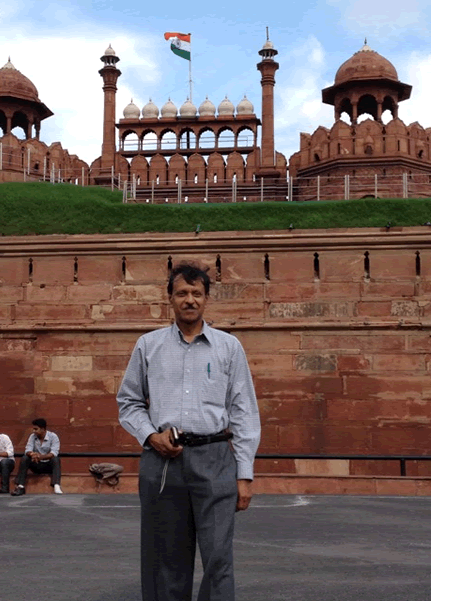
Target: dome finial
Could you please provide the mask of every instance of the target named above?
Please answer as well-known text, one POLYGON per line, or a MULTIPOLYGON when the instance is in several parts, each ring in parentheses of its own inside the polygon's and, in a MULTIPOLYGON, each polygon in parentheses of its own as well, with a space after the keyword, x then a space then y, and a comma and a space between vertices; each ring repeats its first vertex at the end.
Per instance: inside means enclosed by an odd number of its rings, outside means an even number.
POLYGON ((266 30, 266 39, 269 40, 269 28, 267 25, 266 30))
POLYGON ((367 45, 367 37, 365 37, 364 41, 364 45, 367 45))
POLYGON ((12 63, 11 64, 11 60, 10 56, 8 56, 8 60, 6 64, 1 68, 5 69, 9 69, 16 70, 16 69, 12 63))

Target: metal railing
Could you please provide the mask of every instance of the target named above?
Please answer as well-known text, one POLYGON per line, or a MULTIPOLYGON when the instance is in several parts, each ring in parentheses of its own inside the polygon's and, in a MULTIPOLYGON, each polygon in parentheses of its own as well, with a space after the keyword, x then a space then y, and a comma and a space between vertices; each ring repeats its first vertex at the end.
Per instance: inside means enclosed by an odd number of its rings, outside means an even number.
POLYGON ((132 137, 132 133, 119 141, 119 150, 131 152, 150 151, 181 150, 192 150, 198 152, 215 149, 219 151, 222 148, 247 147, 245 148, 254 147, 255 143, 255 135, 250 133, 248 134, 241 134, 237 137, 233 135, 220 135, 218 138, 213 135, 202 135, 197 142, 195 137, 191 136, 188 138, 183 136, 179 139, 174 135, 159 139, 153 136, 145 137, 140 139, 136 134, 132 137))
MULTIPOLYGON (((123 180, 133 183, 133 193, 130 197, 142 202, 176 202, 180 204, 186 202, 232 202, 350 200, 368 197, 381 198, 414 198, 431 196, 431 175, 426 172, 405 171, 401 173, 384 175, 383 169, 365 175, 348 173, 340 175, 321 175, 301 177, 289 177, 284 173, 276 183, 262 178, 258 181, 253 178, 246 179, 248 166, 233 175, 226 170, 214 177, 206 178, 208 168, 201 174, 190 175, 188 167, 183 168, 177 177, 171 175, 172 181, 167 181, 170 173, 167 167, 156 181, 151 168, 151 161, 145 169, 136 173, 131 165, 125 170, 115 171, 112 166, 110 181, 104 185, 113 189, 118 188, 124 190, 123 180)), ((55 163, 52 157, 43 156, 36 163, 30 148, 15 148, 0 141, 0 170, 10 170, 21 174, 22 181, 45 181, 53 183, 69 183, 82 186, 93 185, 97 170, 86 167, 70 167, 59 162, 55 163)))
MULTIPOLYGON (((406 461, 431 461, 431 455, 360 455, 338 454, 325 455, 319 454, 257 454, 255 459, 278 460, 290 459, 293 460, 305 459, 310 460, 350 460, 377 461, 381 460, 388 461, 399 461, 400 465, 400 476, 406 477, 406 461)), ((58 454, 60 457, 91 458, 141 458, 141 452, 63 452, 58 454)), ((23 453, 15 453, 15 457, 22 457, 23 453)))

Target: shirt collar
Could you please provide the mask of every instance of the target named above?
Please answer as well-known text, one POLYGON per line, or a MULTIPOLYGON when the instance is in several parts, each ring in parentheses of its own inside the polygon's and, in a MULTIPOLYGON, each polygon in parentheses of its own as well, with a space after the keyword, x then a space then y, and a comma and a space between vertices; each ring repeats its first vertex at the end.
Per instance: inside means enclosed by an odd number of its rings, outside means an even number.
MULTIPOLYGON (((212 335, 211 328, 207 325, 205 321, 203 321, 202 328, 201 332, 196 336, 195 340, 204 338, 211 346, 212 343, 212 335)), ((172 325, 174 335, 178 339, 184 340, 183 335, 176 322, 172 325)))

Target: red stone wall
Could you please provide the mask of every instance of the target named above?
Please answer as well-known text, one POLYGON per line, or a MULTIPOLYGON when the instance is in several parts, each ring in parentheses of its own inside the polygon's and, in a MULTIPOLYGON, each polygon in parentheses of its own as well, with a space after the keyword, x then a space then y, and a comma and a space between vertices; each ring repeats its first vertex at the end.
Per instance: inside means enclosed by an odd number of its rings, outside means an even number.
MULTIPOLYGON (((430 228, 406 228, 388 232, 377 229, 276 232, 228 232, 172 235, 58 236, 0 239, 0 430, 10 435, 18 452, 23 450, 32 418, 46 416, 50 428, 59 433, 64 451, 138 451, 138 444, 118 425, 115 397, 134 342, 144 332, 170 323, 171 313, 165 290, 169 256, 174 265, 181 258, 198 260, 209 265, 213 286, 206 319, 237 336, 246 350, 259 401, 263 427, 261 453, 358 454, 429 454, 430 304, 430 228)), ((347 461, 257 461, 257 470, 308 473, 399 474, 399 463, 347 461)), ((88 460, 66 460, 64 468, 85 471, 88 460)), ((425 474, 427 463, 409 464, 408 475, 425 474)), ((122 461, 127 469, 136 469, 136 460, 122 461)))

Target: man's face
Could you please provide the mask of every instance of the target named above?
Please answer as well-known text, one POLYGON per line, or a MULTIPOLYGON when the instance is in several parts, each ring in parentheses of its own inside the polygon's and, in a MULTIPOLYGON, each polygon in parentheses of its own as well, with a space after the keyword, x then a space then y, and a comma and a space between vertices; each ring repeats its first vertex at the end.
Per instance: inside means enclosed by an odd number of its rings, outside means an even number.
POLYGON ((44 438, 46 430, 43 428, 38 427, 40 426, 34 425, 33 424, 32 430, 33 428, 33 433, 39 438, 41 439, 44 438))
POLYGON ((172 295, 169 298, 175 314, 176 322, 180 324, 192 325, 201 321, 202 317, 208 299, 202 280, 195 280, 193 284, 187 283, 181 274, 174 279, 172 295))

